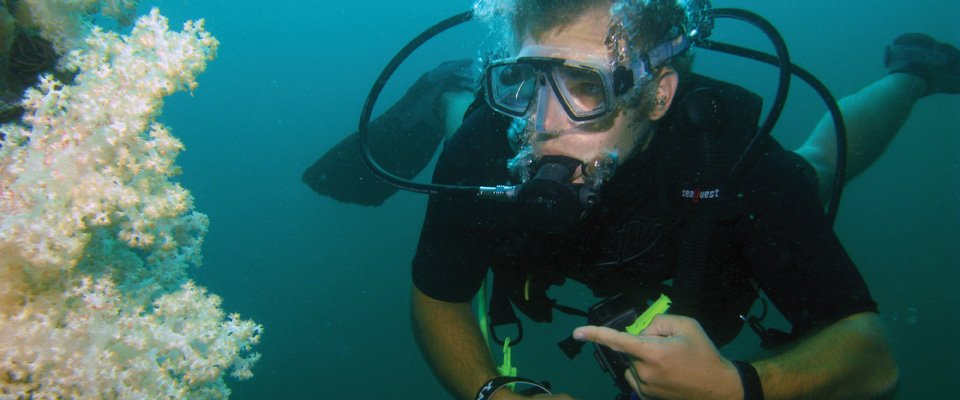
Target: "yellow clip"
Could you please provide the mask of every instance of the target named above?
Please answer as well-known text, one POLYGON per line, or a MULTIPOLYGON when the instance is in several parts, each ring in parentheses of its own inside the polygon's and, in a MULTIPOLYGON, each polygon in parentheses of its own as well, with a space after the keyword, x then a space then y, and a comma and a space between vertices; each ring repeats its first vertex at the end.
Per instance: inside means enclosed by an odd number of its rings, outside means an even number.
POLYGON ((524 285, 524 298, 525 302, 530 300, 529 291, 532 278, 532 274, 528 274, 524 285))
POLYGON ((640 315, 635 322, 626 328, 627 332, 634 335, 637 335, 651 323, 653 318, 657 315, 665 313, 669 308, 672 302, 666 295, 661 294, 660 298, 655 302, 640 315))
POLYGON ((503 349, 503 364, 497 369, 501 376, 513 377, 517 377, 517 368, 512 366, 512 353, 510 345, 510 339, 509 337, 504 340, 503 349))

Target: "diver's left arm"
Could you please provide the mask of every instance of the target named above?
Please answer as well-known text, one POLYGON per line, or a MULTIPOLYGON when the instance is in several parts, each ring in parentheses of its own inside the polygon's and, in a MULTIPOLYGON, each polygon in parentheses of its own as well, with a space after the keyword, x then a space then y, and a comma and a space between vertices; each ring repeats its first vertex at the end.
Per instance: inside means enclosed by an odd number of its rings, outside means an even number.
MULTIPOLYGON (((921 98, 937 93, 960 94, 960 50, 951 44, 938 42, 927 34, 909 33, 900 36, 887 48, 884 63, 890 74, 852 95, 845 97, 838 102, 845 122, 847 134, 847 154, 846 179, 850 180, 868 168, 883 152, 907 119, 915 103, 921 98)), ((827 113, 816 127, 806 142, 797 152, 816 168, 820 182, 820 198, 825 204, 833 186, 837 155, 835 132, 832 117, 827 113)))
POLYGON ((761 379, 765 400, 789 399, 846 399, 879 398, 892 392, 898 381, 898 370, 886 335, 877 313, 865 312, 847 317, 827 327, 785 352, 774 357, 753 362, 761 379))
MULTIPOLYGON (((907 119, 914 105, 924 95, 925 85, 920 78, 909 74, 890 74, 857 92, 838 101, 845 122, 847 138, 847 162, 845 172, 847 182, 851 180, 869 167, 880 157, 907 119)), ((796 152, 805 158, 816 169, 820 185, 819 190, 821 201, 826 202, 833 188, 837 155, 836 150, 836 135, 832 117, 828 114, 823 117, 804 144, 796 152)))
POLYGON ((802 338, 778 355, 753 363, 759 374, 766 399, 849 399, 878 398, 894 389, 898 379, 898 372, 886 333, 876 312, 877 308, 865 281, 817 204, 815 187, 800 182, 796 175, 779 170, 770 158, 759 163, 777 175, 769 178, 773 184, 758 183, 756 187, 764 194, 750 199, 751 218, 743 228, 744 255, 750 266, 751 275, 781 313, 792 324, 792 332, 802 338))
MULTIPOLYGON (((861 399, 878 398, 891 392, 896 386, 898 373, 887 338, 875 313, 866 312, 850 316, 829 326, 782 354, 753 363, 760 377, 765 400, 798 399, 861 399)), ((627 379, 635 389, 645 397, 663 399, 696 399, 744 400, 744 390, 738 373, 731 361, 721 356, 695 320, 680 316, 660 315, 638 336, 602 327, 580 327, 574 333, 574 338, 597 342, 633 356, 634 372, 627 371, 627 379)))

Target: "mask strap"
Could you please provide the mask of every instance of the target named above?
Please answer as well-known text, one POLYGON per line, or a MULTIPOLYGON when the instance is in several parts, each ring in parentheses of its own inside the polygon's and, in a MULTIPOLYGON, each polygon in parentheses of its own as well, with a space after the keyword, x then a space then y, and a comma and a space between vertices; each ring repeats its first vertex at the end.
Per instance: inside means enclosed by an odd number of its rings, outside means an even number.
POLYGON ((643 55, 631 65, 634 76, 634 82, 637 83, 649 78, 649 74, 660 66, 669 59, 686 50, 692 45, 693 40, 690 36, 682 35, 672 39, 661 43, 643 55))

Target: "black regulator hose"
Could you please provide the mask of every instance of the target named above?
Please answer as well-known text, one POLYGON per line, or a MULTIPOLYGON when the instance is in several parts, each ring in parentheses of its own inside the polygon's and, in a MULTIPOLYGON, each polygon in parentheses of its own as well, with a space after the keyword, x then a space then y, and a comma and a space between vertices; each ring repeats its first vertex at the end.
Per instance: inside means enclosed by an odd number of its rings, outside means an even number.
POLYGON ((785 42, 782 37, 772 24, 757 14, 743 9, 725 8, 703 10, 707 17, 718 17, 738 19, 753 25, 762 31, 772 42, 777 55, 774 59, 777 60, 775 64, 779 66, 779 79, 777 91, 772 106, 766 119, 730 172, 735 175, 739 175, 747 165, 746 161, 750 159, 753 152, 759 150, 756 145, 760 139, 768 136, 777 122, 784 107, 789 89, 791 75, 790 70, 791 64, 785 42))
POLYGON ((472 19, 472 11, 468 11, 443 20, 420 34, 412 40, 395 55, 381 73, 375 82, 368 95, 361 113, 358 133, 361 157, 370 171, 385 182, 400 189, 419 193, 432 194, 442 193, 447 194, 465 194, 476 195, 478 188, 474 187, 418 183, 401 178, 385 170, 375 161, 367 144, 370 120, 373 108, 379 95, 389 79, 399 66, 411 53, 428 40, 448 29, 472 19))

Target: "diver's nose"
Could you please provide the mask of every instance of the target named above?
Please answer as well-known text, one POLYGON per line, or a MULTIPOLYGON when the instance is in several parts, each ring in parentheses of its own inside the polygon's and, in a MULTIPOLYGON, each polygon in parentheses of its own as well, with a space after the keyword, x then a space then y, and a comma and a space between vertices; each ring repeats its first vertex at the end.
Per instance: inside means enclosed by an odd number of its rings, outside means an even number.
POLYGON ((536 131, 542 133, 546 132, 561 131, 573 128, 574 124, 567 115, 559 99, 554 92, 551 86, 544 77, 540 77, 536 109, 535 122, 536 131))

